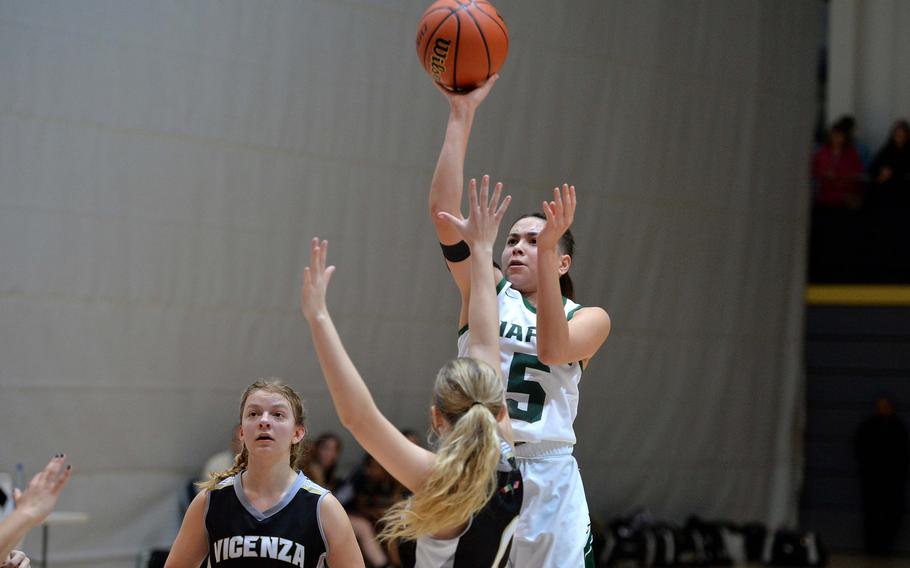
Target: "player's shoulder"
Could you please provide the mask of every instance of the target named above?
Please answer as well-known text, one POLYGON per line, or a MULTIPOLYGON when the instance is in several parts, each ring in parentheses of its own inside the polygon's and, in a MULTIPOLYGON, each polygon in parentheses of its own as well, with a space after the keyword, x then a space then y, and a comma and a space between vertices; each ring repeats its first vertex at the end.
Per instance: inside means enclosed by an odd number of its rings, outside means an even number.
POLYGON ((606 309, 599 306, 595 306, 583 305, 572 302, 573 305, 570 311, 576 314, 584 314, 590 317, 604 318, 609 319, 610 317, 606 309))
POLYGON ((608 313, 604 308, 597 306, 586 306, 572 302, 570 299, 565 306, 566 317, 568 321, 583 321, 587 324, 592 324, 603 329, 608 333, 611 326, 611 319, 608 313))
POLYGON ((318 496, 322 496, 330 493, 328 489, 319 485, 313 481, 302 472, 298 472, 298 479, 296 483, 297 486, 296 491, 318 496))
POLYGON ((218 482, 210 491, 212 493, 224 490, 229 489, 233 490, 233 486, 235 485, 237 476, 232 475, 225 478, 218 482))

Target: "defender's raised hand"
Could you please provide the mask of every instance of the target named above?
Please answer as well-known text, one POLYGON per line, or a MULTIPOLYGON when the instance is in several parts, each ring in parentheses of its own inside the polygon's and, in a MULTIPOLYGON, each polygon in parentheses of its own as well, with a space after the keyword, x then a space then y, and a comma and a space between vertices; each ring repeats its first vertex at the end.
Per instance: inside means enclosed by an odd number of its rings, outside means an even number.
POLYGON ((304 268, 304 275, 301 293, 301 310, 304 316, 309 320, 327 313, 325 297, 328 285, 332 275, 335 270, 335 266, 326 266, 328 242, 324 240, 320 241, 319 237, 314 237, 311 242, 311 255, 310 266, 304 268))
POLYGON ((500 223, 511 201, 511 196, 507 195, 500 203, 502 183, 496 183, 492 196, 489 195, 489 185, 490 179, 488 175, 483 175, 481 182, 480 194, 478 199, 476 179, 471 179, 469 185, 469 214, 468 218, 457 217, 447 212, 438 212, 437 217, 445 220, 456 229, 472 249, 481 246, 492 248, 497 235, 500 223))

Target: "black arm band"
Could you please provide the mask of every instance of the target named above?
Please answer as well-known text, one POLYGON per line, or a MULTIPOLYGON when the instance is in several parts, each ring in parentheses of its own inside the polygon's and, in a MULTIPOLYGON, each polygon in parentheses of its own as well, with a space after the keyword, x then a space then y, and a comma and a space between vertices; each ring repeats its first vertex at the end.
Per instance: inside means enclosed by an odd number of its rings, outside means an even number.
POLYGON ((447 261, 455 263, 463 261, 470 257, 470 249, 468 244, 463 240, 453 245, 445 245, 440 243, 444 257, 447 261))

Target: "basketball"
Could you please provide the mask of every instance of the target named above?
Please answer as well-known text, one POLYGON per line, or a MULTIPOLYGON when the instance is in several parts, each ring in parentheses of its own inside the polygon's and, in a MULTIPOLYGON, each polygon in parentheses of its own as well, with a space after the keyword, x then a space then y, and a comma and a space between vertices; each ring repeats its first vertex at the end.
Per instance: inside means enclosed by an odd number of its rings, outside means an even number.
POLYGON ((494 6, 485 0, 437 0, 426 10, 419 21, 416 37, 416 49, 422 65, 438 84, 451 91, 464 92, 472 90, 498 71, 506 59, 509 40, 507 27, 494 6))

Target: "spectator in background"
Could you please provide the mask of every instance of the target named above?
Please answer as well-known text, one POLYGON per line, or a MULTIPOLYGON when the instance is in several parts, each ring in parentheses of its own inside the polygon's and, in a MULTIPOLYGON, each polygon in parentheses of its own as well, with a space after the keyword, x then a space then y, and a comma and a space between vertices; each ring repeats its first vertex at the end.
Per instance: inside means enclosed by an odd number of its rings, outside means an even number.
POLYGON ((368 565, 374 567, 383 567, 391 565, 389 552, 378 540, 377 536, 381 529, 377 523, 389 507, 401 499, 400 485, 370 454, 365 454, 361 466, 356 469, 339 489, 336 496, 342 503, 347 511, 356 537, 368 565))
POLYGON ((816 151, 812 159, 812 177, 814 185, 814 201, 817 206, 834 209, 856 209, 862 204, 864 166, 858 150, 851 142, 849 133, 841 121, 831 127, 827 142, 816 151))
POLYGON ((232 436, 229 448, 218 452, 208 458, 197 477, 188 481, 185 487, 178 492, 178 518, 181 523, 190 504, 201 489, 201 484, 205 484, 212 478, 213 474, 218 474, 231 469, 234 465, 236 456, 244 448, 240 436, 241 424, 237 423, 232 429, 232 436))
POLYGON ((230 469, 234 466, 235 460, 235 456, 241 452, 243 446, 240 437, 240 432, 241 426, 239 423, 233 426, 230 447, 211 456, 204 465, 198 480, 201 484, 210 480, 212 473, 220 473, 230 469))
POLYGON ((860 208, 863 202, 864 180, 864 167, 859 152, 851 142, 850 135, 853 121, 841 119, 830 128, 826 143, 819 147, 813 154, 811 168, 813 187, 813 205, 810 244, 810 277, 813 282, 854 282, 863 269, 858 268, 868 261, 868 247, 863 223, 864 211, 860 208))
MULTIPOLYGON (((401 555, 399 549, 399 540, 388 541, 386 551, 392 566, 402 566, 401 555)), ((400 431, 406 438, 418 447, 424 447, 420 437, 415 430, 408 428, 401 428, 400 431)), ((395 492, 403 499, 410 497, 412 494, 404 485, 395 479, 396 487, 395 492)))
POLYGON ((888 140, 876 155, 870 168, 870 176, 872 183, 871 199, 877 207, 907 207, 910 203, 910 146, 907 141, 910 137, 910 126, 906 120, 899 120, 893 125, 888 140))
POLYGON ((341 438, 333 432, 324 432, 317 437, 311 448, 308 458, 307 464, 304 469, 307 476, 316 483, 332 491, 338 487, 340 481, 336 473, 336 467, 340 458, 342 447, 341 438))
POLYGON ((870 153, 868 147, 859 140, 856 136, 856 121, 852 115, 843 115, 835 122, 847 136, 847 145, 853 145, 859 154, 865 170, 869 168, 870 162, 870 153))
POLYGON ((877 400, 875 414, 862 422, 856 433, 854 443, 861 478, 864 519, 864 539, 866 552, 876 555, 887 555, 892 554, 904 512, 905 485, 908 469, 908 436, 906 428, 896 413, 892 401, 885 395, 877 400))

